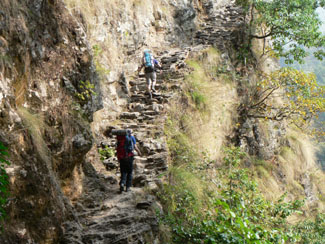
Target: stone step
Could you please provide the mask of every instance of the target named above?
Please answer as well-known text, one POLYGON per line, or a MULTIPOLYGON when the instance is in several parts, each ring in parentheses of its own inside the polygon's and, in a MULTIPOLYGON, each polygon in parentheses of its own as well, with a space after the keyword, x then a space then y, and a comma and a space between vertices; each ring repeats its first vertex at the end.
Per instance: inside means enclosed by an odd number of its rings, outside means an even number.
MULTIPOLYGON (((144 84, 136 85, 131 87, 130 90, 133 94, 141 93, 142 92, 146 92, 147 90, 147 85, 146 83, 142 83, 144 84)), ((162 91, 160 90, 166 91, 168 89, 167 85, 165 85, 157 83, 155 86, 155 89, 158 91, 162 91)))
POLYGON ((142 115, 144 116, 140 116, 137 120, 140 122, 146 121, 150 120, 148 121, 156 119, 156 116, 150 115, 142 115))
POLYGON ((129 108, 130 111, 137 112, 149 111, 153 111, 157 113, 163 111, 164 107, 162 104, 152 104, 148 105, 140 103, 130 103, 128 108, 129 108))
POLYGON ((132 119, 137 119, 139 118, 141 114, 138 112, 122 112, 120 115, 120 119, 129 119, 134 120, 132 119))
MULTIPOLYGON (((94 226, 99 228, 99 230, 93 231, 86 231, 82 236, 82 243, 91 243, 95 244, 100 243, 104 244, 105 243, 124 244, 139 243, 136 240, 140 234, 150 231, 151 229, 150 225, 144 220, 141 220, 140 215, 137 219, 136 216, 130 220, 132 224, 121 224, 115 223, 117 224, 104 223, 100 226, 94 226), (115 230, 111 227, 116 227, 115 230)), ((137 211, 143 211, 142 209, 137 211)))
POLYGON ((136 132, 135 129, 142 129, 151 130, 161 127, 158 125, 143 123, 122 123, 118 125, 121 127, 119 128, 127 128, 134 129, 134 132, 136 132))

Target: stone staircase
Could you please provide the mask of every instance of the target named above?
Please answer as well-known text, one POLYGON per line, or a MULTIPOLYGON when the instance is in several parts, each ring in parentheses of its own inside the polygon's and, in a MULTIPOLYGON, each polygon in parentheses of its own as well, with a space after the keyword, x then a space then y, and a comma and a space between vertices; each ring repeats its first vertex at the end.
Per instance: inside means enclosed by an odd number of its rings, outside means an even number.
MULTIPOLYGON (((163 74, 158 74, 156 87, 157 92, 152 94, 152 99, 146 91, 146 80, 141 76, 137 79, 129 82, 131 92, 126 110, 120 114, 117 124, 111 128, 132 129, 143 155, 135 157, 134 167, 133 186, 130 192, 119 193, 119 187, 118 183, 120 174, 117 159, 113 157, 103 161, 107 171, 97 178, 95 172, 91 173, 84 185, 88 186, 82 197, 76 205, 78 223, 74 220, 65 224, 65 235, 62 243, 112 244, 145 243, 144 236, 154 240, 153 234, 157 231, 158 225, 155 210, 161 208, 155 197, 147 192, 155 192, 161 182, 158 176, 167 170, 168 153, 163 131, 166 117, 166 112, 169 100, 175 95, 174 90, 180 88, 180 82, 184 79, 184 61, 188 54, 189 50, 179 50, 172 53, 164 53, 161 59, 163 74), (183 69, 177 69, 181 65, 183 69), (143 190, 146 185, 146 192, 143 190), (168 81, 164 78, 168 76, 168 81), (102 182, 110 182, 111 184, 102 182)), ((101 144, 115 149, 116 141, 115 137, 109 137, 101 144)))
POLYGON ((221 51, 230 46, 238 40, 238 36, 241 30, 243 30, 244 20, 243 10, 239 7, 234 6, 234 2, 229 4, 222 7, 217 8, 214 6, 215 2, 211 1, 208 1, 203 4, 203 8, 207 14, 203 22, 198 30, 195 35, 195 43, 200 44, 216 46, 221 51))
MULTIPOLYGON (((133 244, 148 243, 148 239, 158 244, 158 224, 155 210, 161 210, 161 206, 149 192, 156 192, 162 181, 157 177, 168 170, 168 155, 166 142, 164 136, 164 125, 169 101, 176 95, 176 91, 180 89, 186 73, 189 71, 185 62, 190 52, 196 52, 212 45, 223 51, 227 45, 235 40, 235 34, 242 23, 241 11, 235 6, 225 6, 221 9, 214 10, 212 1, 208 1, 204 6, 207 16, 200 30, 196 33, 194 46, 182 49, 170 49, 159 54, 162 66, 162 73, 158 75, 156 88, 157 92, 152 94, 152 98, 146 92, 146 82, 143 76, 129 80, 130 91, 128 104, 112 128, 132 129, 142 153, 141 157, 137 155, 134 163, 133 186, 130 192, 119 193, 119 171, 117 159, 113 157, 105 160, 104 164, 107 170, 93 173, 94 169, 84 169, 89 174, 85 178, 83 195, 75 205, 76 215, 64 225, 65 233, 61 244, 77 243, 82 244, 133 244)), ((115 138, 107 138, 101 145, 114 148, 116 143, 115 138)))

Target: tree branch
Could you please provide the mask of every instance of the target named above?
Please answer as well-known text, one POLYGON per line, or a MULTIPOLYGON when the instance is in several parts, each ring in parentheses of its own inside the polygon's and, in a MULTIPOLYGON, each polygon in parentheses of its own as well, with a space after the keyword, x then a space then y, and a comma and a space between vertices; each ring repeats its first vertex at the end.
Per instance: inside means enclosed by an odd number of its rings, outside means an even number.
POLYGON ((251 33, 250 38, 260 39, 264 39, 274 34, 273 31, 272 31, 267 34, 262 36, 252 35, 251 33))
POLYGON ((258 102, 254 104, 249 107, 251 109, 258 106, 264 102, 273 92, 279 88, 280 87, 274 87, 276 88, 272 88, 270 92, 261 100, 258 102))

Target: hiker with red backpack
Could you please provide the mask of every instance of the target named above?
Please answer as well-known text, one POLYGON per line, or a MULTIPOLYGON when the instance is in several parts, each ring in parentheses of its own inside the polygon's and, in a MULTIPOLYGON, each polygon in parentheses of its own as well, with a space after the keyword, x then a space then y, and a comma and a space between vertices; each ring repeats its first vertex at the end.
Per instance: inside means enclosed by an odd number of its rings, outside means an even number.
POLYGON ((144 68, 146 81, 147 83, 147 89, 151 97, 151 92, 156 92, 155 88, 156 80, 156 71, 159 67, 161 70, 161 66, 159 63, 153 56, 150 52, 150 50, 145 50, 143 54, 142 63, 140 67, 139 66, 138 71, 139 73, 144 66, 144 68))
POLYGON ((134 136, 132 135, 132 131, 129 129, 126 130, 113 130, 112 133, 116 135, 117 139, 117 147, 116 145, 117 156, 120 166, 121 177, 120 184, 120 190, 121 194, 124 190, 127 192, 129 191, 132 184, 133 160, 134 162, 134 151, 135 149, 139 156, 141 153, 139 149, 136 144, 136 140, 134 136))

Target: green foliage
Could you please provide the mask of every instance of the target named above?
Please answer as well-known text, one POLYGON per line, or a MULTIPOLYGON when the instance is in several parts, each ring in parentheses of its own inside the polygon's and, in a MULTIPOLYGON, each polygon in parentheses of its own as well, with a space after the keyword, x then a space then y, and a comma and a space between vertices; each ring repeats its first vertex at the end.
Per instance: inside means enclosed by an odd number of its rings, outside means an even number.
MULTIPOLYGON (((323 142, 322 142, 319 147, 319 151, 317 153, 318 162, 319 162, 323 170, 325 171, 325 143, 323 142)), ((324 141, 324 138, 323 139, 324 141)))
MULTIPOLYGON (((261 35, 254 35, 250 34, 250 38, 255 38, 262 39, 268 37, 272 38, 272 50, 277 57, 284 57, 286 63, 291 63, 295 60, 301 62, 307 55, 305 48, 317 47, 315 48, 323 47, 325 43, 325 39, 320 30, 321 22, 316 11, 317 8, 324 6, 324 0, 275 0, 271 1, 263 0, 237 0, 237 3, 242 5, 247 12, 251 6, 259 12, 252 17, 249 27, 249 34, 253 28, 261 35)), ((324 55, 323 50, 317 49, 314 53, 315 56, 321 60, 324 55)))
POLYGON ((172 243, 185 243, 198 244, 205 243, 258 244, 284 243, 289 241, 296 244, 300 238, 299 234, 288 225, 287 218, 298 211, 303 204, 303 201, 294 201, 286 202, 284 194, 279 200, 272 202, 265 200, 259 192, 257 188, 257 184, 252 180, 247 170, 240 167, 241 162, 244 155, 238 148, 232 147, 225 149, 224 166, 218 169, 213 180, 206 181, 203 176, 208 172, 198 171, 190 171, 191 169, 185 166, 182 168, 178 167, 176 171, 169 172, 169 183, 164 186, 163 190, 159 195, 165 207, 165 215, 161 216, 161 220, 165 225, 170 226, 172 233, 172 243), (211 187, 212 182, 216 185, 217 191, 211 187))
POLYGON ((108 158, 114 157, 115 155, 115 149, 113 148, 111 148, 106 145, 105 146, 104 148, 99 148, 98 151, 100 155, 100 158, 102 161, 108 158))
POLYGON ((168 218, 173 218, 173 216, 180 218, 185 218, 189 216, 195 216, 198 211, 202 210, 205 197, 205 191, 204 193, 205 186, 204 182, 198 176, 199 172, 188 168, 177 167, 173 167, 169 172, 169 178, 170 184, 165 185, 164 189, 159 195, 160 199, 165 203, 165 205, 168 209, 169 214, 170 214, 168 218))
MULTIPOLYGON (((317 78, 317 83, 320 85, 325 86, 325 62, 317 59, 313 56, 311 55, 306 58, 304 63, 302 65, 296 62, 291 66, 299 70, 301 70, 305 72, 310 72, 315 73, 315 74, 317 78)), ((321 142, 325 141, 325 135, 324 131, 325 125, 325 113, 321 113, 317 119, 316 117, 313 124, 314 130, 313 134, 316 136, 317 141, 321 142)), ((323 145, 321 145, 321 149, 317 154, 318 160, 319 162, 322 166, 325 171, 325 147, 323 142, 323 145)), ((283 61, 284 60, 280 60, 282 66, 286 66, 283 61)))
POLYGON ((204 70, 201 63, 197 61, 192 60, 187 62, 189 66, 193 69, 192 73, 187 76, 186 77, 186 85, 188 96, 190 97, 193 102, 196 109, 200 111, 204 111, 207 107, 207 98, 203 91, 203 84, 206 80, 207 78, 204 70))
POLYGON ((300 243, 303 244, 323 244, 325 239, 325 214, 320 214, 318 215, 317 215, 314 221, 308 220, 305 221, 294 226, 293 229, 295 231, 299 234, 300 238, 300 243))
POLYGON ((190 138, 184 133, 176 128, 176 126, 171 118, 170 117, 166 124, 165 132, 167 136, 167 142, 170 154, 173 159, 175 165, 187 163, 185 164, 191 164, 195 162, 198 157, 198 154, 190 143, 190 138))
MULTIPOLYGON (((296 69, 306 72, 313 73, 316 75, 318 84, 321 85, 325 85, 325 61, 321 60, 319 60, 315 57, 312 55, 310 55, 304 59, 304 63, 301 63, 295 62, 291 65, 290 66, 296 69)), ((280 59, 281 68, 282 67, 286 67, 287 65, 285 64, 283 59, 280 59)), ((315 51, 315 49, 311 49, 311 51, 315 51)))
POLYGON ((84 82, 85 81, 81 81, 79 86, 80 90, 80 92, 77 92, 76 95, 81 101, 86 101, 91 99, 92 95, 96 95, 96 92, 94 90, 95 87, 94 84, 93 84, 88 81, 84 82))
POLYGON ((102 48, 98 45, 94 45, 93 47, 94 59, 94 63, 96 68, 96 72, 101 76, 107 75, 111 72, 103 66, 100 61, 100 57, 101 57, 103 52, 102 48))
POLYGON ((190 95, 195 104, 196 108, 200 110, 205 108, 206 104, 206 99, 205 95, 198 90, 191 90, 190 93, 190 95))
POLYGON ((7 201, 7 199, 9 195, 8 186, 9 185, 8 176, 5 170, 5 165, 9 165, 9 161, 5 160, 8 155, 7 149, 0 141, 0 221, 1 223, 4 219, 6 215, 4 207, 7 201))
POLYGON ((246 112, 248 117, 263 118, 265 119, 278 120, 288 119, 300 128, 309 124, 313 118, 317 117, 319 113, 325 111, 325 91, 324 87, 317 84, 314 74, 306 73, 290 68, 283 68, 268 75, 261 76, 261 81, 257 84, 256 88, 247 100, 247 104, 241 106, 242 111, 246 112), (282 103, 277 102, 277 97, 282 96, 282 103))
POLYGON ((242 62, 242 63, 246 65, 247 61, 251 58, 251 53, 250 51, 251 47, 251 43, 245 43, 247 44, 243 44, 243 46, 239 48, 236 52, 237 56, 237 59, 242 62))

